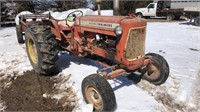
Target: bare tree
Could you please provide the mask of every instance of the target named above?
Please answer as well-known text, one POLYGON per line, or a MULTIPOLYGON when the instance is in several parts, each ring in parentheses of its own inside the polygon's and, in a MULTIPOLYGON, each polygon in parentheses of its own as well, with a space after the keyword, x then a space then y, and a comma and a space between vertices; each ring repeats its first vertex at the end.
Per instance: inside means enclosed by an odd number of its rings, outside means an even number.
MULTIPOLYGON (((107 0, 106 1, 102 1, 100 4, 101 8, 101 10, 106 10, 113 9, 113 0, 108 0, 110 1, 107 0)), ((97 10, 97 4, 95 0, 92 0, 91 2, 94 6, 94 8, 92 9, 97 10)))
POLYGON ((63 11, 71 9, 84 8, 88 7, 87 4, 87 0, 77 0, 73 1, 75 0, 68 1, 70 0, 63 1, 65 0, 57 0, 55 1, 57 5, 57 10, 59 11, 63 11))
POLYGON ((17 1, 16 4, 17 9, 17 13, 19 13, 23 11, 29 11, 35 13, 35 9, 34 11, 36 4, 35 5, 33 1, 17 1))
POLYGON ((5 0, 1 2, 1 22, 6 21, 11 21, 15 19, 12 19, 16 16, 13 14, 16 14, 16 9, 15 5, 17 5, 12 1, 5 0))

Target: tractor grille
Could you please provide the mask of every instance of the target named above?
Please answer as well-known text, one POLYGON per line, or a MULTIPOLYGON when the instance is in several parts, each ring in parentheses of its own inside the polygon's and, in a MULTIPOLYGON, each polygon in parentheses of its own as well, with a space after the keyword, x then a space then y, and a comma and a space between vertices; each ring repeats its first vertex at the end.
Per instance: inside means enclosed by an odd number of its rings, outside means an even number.
POLYGON ((139 56, 143 56, 145 52, 145 41, 146 31, 146 27, 140 27, 142 28, 131 29, 130 28, 129 33, 125 49, 125 58, 128 60, 133 60, 137 58, 139 56))

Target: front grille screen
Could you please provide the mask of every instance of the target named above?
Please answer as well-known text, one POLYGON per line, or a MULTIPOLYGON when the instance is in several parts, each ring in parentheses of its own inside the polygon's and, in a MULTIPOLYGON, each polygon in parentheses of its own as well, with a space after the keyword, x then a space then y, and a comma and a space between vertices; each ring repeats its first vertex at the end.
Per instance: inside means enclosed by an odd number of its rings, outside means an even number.
POLYGON ((125 57, 127 60, 131 60, 135 59, 139 56, 143 56, 145 52, 145 41, 146 31, 146 27, 142 27, 142 28, 135 29, 131 29, 129 33, 125 49, 125 57))

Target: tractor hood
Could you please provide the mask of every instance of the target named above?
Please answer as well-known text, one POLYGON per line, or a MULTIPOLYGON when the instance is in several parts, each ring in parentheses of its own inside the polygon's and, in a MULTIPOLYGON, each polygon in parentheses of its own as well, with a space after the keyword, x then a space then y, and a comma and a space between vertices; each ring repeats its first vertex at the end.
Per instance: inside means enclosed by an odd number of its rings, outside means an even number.
POLYGON ((90 16, 83 16, 77 19, 76 23, 79 25, 83 27, 95 28, 109 30, 115 29, 115 27, 120 26, 120 21, 126 17, 118 16, 114 17, 112 16, 104 16, 92 15, 90 16))
POLYGON ((81 28, 86 28, 84 27, 96 29, 107 30, 114 31, 114 30, 117 26, 126 27, 126 25, 128 29, 128 26, 134 27, 138 26, 139 27, 144 26, 146 25, 146 21, 144 19, 140 19, 135 17, 131 17, 125 16, 127 17, 121 16, 101 16, 95 15, 92 15, 88 16, 83 16, 76 19, 76 24, 81 26, 81 28))

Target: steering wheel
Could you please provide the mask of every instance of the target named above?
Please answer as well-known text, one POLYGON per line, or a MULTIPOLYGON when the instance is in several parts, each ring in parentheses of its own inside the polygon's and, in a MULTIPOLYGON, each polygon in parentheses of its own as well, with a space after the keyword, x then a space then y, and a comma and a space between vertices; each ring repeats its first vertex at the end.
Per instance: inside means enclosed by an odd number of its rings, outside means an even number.
POLYGON ((68 15, 66 19, 66 20, 70 22, 74 22, 76 18, 76 17, 83 16, 83 12, 81 10, 77 10, 75 11, 74 11, 69 14, 68 15))

